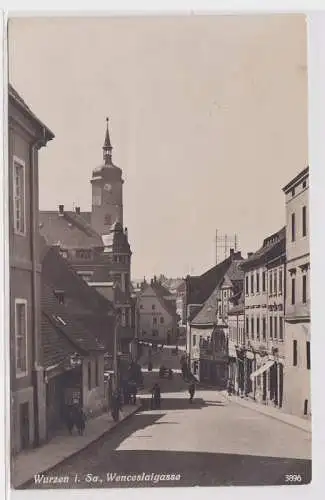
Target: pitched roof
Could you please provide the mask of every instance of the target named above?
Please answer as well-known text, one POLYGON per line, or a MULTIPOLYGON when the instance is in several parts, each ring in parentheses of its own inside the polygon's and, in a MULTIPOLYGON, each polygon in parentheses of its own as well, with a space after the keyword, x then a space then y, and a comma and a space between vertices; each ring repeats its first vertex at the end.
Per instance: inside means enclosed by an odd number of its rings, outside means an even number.
POLYGON ((239 251, 237 252, 199 276, 187 276, 186 280, 187 294, 187 304, 203 304, 209 297, 215 288, 221 277, 223 277, 228 270, 232 278, 237 278, 239 275, 237 271, 240 263, 243 259, 239 251))
POLYGON ((221 286, 225 283, 230 285, 244 279, 244 275, 243 271, 239 270, 239 265, 243 260, 240 254, 235 254, 213 268, 213 273, 206 275, 208 278, 208 285, 213 286, 212 275, 214 278, 214 286, 211 293, 204 302, 203 307, 199 310, 195 316, 193 314, 190 320, 192 324, 205 324, 215 324, 217 317, 217 299, 220 286, 221 286))
POLYGON ((67 342, 79 352, 87 354, 92 351, 99 351, 104 350, 104 345, 97 338, 69 313, 69 309, 65 306, 59 303, 55 295, 55 290, 43 280, 42 284, 41 305, 41 309, 42 313, 44 330, 42 333, 42 344, 48 357, 54 357, 58 340, 54 341, 53 329, 55 329, 58 335, 63 337, 65 342, 60 344, 60 349, 64 350, 67 349, 67 355, 71 352, 67 348, 67 342), (51 336, 46 336, 51 331, 51 336))
POLYGON ((45 368, 49 368, 62 362, 77 351, 76 347, 58 330, 48 318, 47 314, 41 313, 41 335, 42 357, 42 362, 45 368))
POLYGON ((47 244, 52 245, 60 244, 64 249, 87 248, 102 247, 103 243, 100 235, 96 233, 82 214, 79 215, 71 211, 64 211, 62 215, 57 211, 40 211, 39 216, 39 225, 40 233, 45 237, 47 244))
POLYGON ((149 284, 144 284, 142 289, 140 295, 144 292, 150 288, 155 294, 161 305, 170 315, 176 317, 176 304, 175 300, 166 299, 165 297, 174 297, 159 281, 153 281, 149 284))
POLYGON ((48 247, 47 251, 44 256, 42 263, 42 276, 45 282, 59 290, 64 290, 67 297, 73 299, 79 303, 83 309, 95 311, 100 310, 106 313, 113 310, 113 305, 110 301, 106 299, 93 288, 88 285, 74 270, 65 259, 61 256, 56 248, 48 247))
POLYGON ((258 250, 245 260, 242 262, 241 267, 243 271, 245 271, 261 263, 275 258, 280 256, 285 253, 285 247, 286 229, 284 226, 282 229, 264 239, 263 244, 258 250))
POLYGON ((8 91, 9 101, 11 101, 19 107, 23 113, 27 114, 29 118, 31 118, 36 124, 43 132, 44 142, 51 140, 55 137, 52 131, 38 118, 20 95, 9 82, 8 91))

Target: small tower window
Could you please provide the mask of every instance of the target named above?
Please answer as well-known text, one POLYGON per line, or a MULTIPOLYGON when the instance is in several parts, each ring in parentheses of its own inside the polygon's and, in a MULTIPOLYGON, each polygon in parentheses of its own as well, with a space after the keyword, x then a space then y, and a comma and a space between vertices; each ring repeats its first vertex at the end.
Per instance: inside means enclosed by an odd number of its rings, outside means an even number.
POLYGON ((111 222, 112 218, 110 214, 106 214, 105 216, 104 223, 106 225, 111 225, 111 222))

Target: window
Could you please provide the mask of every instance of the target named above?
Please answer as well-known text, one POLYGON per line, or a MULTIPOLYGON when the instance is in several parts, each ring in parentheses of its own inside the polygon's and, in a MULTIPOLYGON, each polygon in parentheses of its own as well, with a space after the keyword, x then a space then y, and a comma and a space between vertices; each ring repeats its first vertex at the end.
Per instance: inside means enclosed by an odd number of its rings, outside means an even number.
POLYGON ((130 282, 129 275, 127 272, 124 276, 125 291, 128 291, 130 286, 130 282))
POLYGON ((302 276, 302 302, 305 304, 307 301, 307 276, 308 275, 304 274, 302 276))
POLYGON ((112 222, 112 218, 110 214, 106 214, 104 220, 104 224, 108 226, 109 226, 112 224, 111 220, 112 222))
POLYGON ((99 385, 99 362, 97 358, 95 361, 95 382, 97 388, 99 385))
POLYGON ((260 275, 259 271, 257 271, 256 276, 256 292, 259 293, 260 291, 260 275))
POLYGON ((262 291, 265 292, 266 290, 266 273, 267 272, 263 271, 262 276, 262 291))
POLYGON ((278 335, 278 320, 277 316, 274 316, 274 339, 277 339, 278 335))
POLYGON ((304 238, 307 234, 307 211, 306 206, 303 206, 302 209, 302 235, 304 238))
POLYGON ((196 336, 197 335, 193 334, 193 340, 192 345, 195 346, 196 346, 196 336))
POLYGON ((258 316, 256 319, 256 336, 259 341, 260 338, 260 319, 258 316))
POLYGON ((143 309, 143 305, 141 303, 140 307, 141 311, 143 309))
POLYGON ((283 340, 283 317, 280 317, 279 320, 279 339, 282 340, 283 340))
POLYGON ((295 195, 295 188, 293 188, 291 192, 293 198, 295 195))
POLYGON ((157 317, 153 317, 153 325, 157 325, 157 317))
POLYGON ((262 322, 262 330, 263 340, 266 340, 266 319, 267 318, 263 317, 262 322))
POLYGON ((295 303, 295 278, 292 278, 291 281, 291 304, 294 305, 295 303))
POLYGON ((269 336, 271 340, 273 337, 273 318, 274 317, 270 316, 269 321, 269 336))
POLYGON ((305 189, 307 185, 307 181, 305 181, 307 180, 303 181, 302 186, 303 189, 305 189))
POLYGON ((126 325, 126 312, 124 308, 122 308, 121 315, 121 324, 124 328, 126 325))
POLYGON ((272 295, 273 293, 273 287, 272 272, 270 272, 269 275, 269 294, 272 295))
POLYGON ((246 275, 245 280, 245 285, 246 295, 249 295, 249 279, 248 275, 246 275))
POLYGON ((156 305, 152 304, 152 310, 155 310, 155 306, 156 305))
POLYGON ((254 276, 252 272, 251 277, 251 294, 255 293, 254 292, 254 276))
POLYGON ((14 158, 13 173, 14 177, 13 182, 13 199, 14 205, 13 209, 14 213, 14 229, 15 233, 23 235, 25 234, 25 166, 24 162, 15 157, 14 158))
POLYGON ((153 331, 152 329, 152 335, 154 336, 158 336, 158 331, 154 329, 153 331))
POLYGON ((250 334, 249 333, 249 319, 250 318, 246 317, 246 335, 250 334))
POLYGON ((88 364, 88 390, 91 390, 92 389, 92 385, 91 368, 91 361, 89 361, 88 364))
POLYGON ((296 231, 295 226, 295 213, 292 213, 291 216, 291 239, 293 243, 295 240, 295 235, 296 231))
POLYGON ((306 343, 306 355, 307 369, 310 370, 310 364, 311 366, 310 359, 310 343, 308 340, 306 343))
POLYGON ((251 337, 253 340, 254 336, 254 317, 252 317, 251 320, 251 337))
POLYGON ((161 316, 160 319, 160 323, 163 324, 164 324, 164 317, 161 316))
POLYGON ((297 340, 293 340, 293 366, 297 366, 297 340))
POLYGON ((281 268, 279 271, 279 294, 281 295, 283 291, 283 273, 281 268))
POLYGON ((23 299, 15 299, 15 332, 16 354, 16 369, 17 375, 22 375, 27 373, 27 301, 23 299))
POLYGON ((274 294, 277 294, 277 270, 275 270, 274 273, 274 294))

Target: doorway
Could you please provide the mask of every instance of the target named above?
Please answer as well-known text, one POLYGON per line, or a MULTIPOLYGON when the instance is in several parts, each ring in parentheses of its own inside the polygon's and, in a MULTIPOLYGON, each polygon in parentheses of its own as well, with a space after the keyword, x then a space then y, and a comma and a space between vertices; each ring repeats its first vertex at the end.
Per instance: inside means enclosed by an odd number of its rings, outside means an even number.
POLYGON ((27 402, 20 405, 20 427, 21 445, 21 449, 25 451, 28 447, 29 449, 30 442, 29 429, 30 431, 29 412, 29 403, 27 402))

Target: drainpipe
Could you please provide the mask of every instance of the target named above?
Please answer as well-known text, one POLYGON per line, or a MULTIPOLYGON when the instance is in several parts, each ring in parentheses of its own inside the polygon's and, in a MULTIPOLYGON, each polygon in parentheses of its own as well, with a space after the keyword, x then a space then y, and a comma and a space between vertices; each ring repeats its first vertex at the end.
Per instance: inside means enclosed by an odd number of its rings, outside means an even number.
POLYGON ((33 395, 34 417, 34 445, 38 446, 40 441, 39 428, 40 428, 39 415, 39 389, 38 370, 40 367, 39 359, 40 323, 37 319, 37 315, 39 311, 37 306, 40 306, 40 298, 37 294, 37 243, 38 229, 37 224, 38 206, 36 206, 38 186, 38 180, 36 175, 37 169, 37 152, 45 143, 38 140, 31 145, 30 154, 30 219, 31 241, 32 280, 32 305, 31 309, 32 315, 32 375, 33 395))

